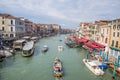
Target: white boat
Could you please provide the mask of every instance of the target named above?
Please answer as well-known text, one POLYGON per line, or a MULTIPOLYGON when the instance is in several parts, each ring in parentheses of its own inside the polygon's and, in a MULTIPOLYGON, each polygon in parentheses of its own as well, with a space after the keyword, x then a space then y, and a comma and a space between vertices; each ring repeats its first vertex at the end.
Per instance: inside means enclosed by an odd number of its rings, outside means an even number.
POLYGON ((63 46, 59 45, 58 47, 58 51, 62 51, 63 50, 63 46))
POLYGON ((96 75, 103 75, 104 73, 104 71, 98 67, 98 65, 93 61, 91 61, 87 59, 83 59, 83 61, 88 68, 90 70, 96 75))
POLYGON ((62 64, 60 60, 61 59, 55 58, 53 65, 54 72, 54 76, 57 77, 62 77, 63 75, 63 69, 62 64))
POLYGON ((39 41, 38 40, 38 37, 32 37, 31 40, 35 42, 39 41))
POLYGON ((23 47, 26 42, 26 41, 22 39, 23 40, 18 40, 14 41, 13 45, 13 49, 16 50, 17 49, 22 50, 23 47))
POLYGON ((28 41, 30 42, 27 42, 23 48, 22 56, 23 56, 27 57, 32 55, 34 50, 34 42, 32 41, 28 41))
POLYGON ((48 46, 46 45, 44 45, 42 49, 42 52, 47 52, 48 50, 48 46))
POLYGON ((9 51, 5 50, 0 50, 0 55, 7 57, 13 56, 11 55, 13 54, 9 51))

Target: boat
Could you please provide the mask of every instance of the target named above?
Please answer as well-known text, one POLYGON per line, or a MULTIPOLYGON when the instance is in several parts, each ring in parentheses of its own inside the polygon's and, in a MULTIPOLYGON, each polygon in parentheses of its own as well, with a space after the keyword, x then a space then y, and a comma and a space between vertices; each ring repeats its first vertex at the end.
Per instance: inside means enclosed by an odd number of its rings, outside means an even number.
POLYGON ((11 55, 13 54, 9 51, 5 50, 0 50, 0 55, 7 57, 13 56, 11 55))
POLYGON ((13 42, 13 50, 22 50, 22 49, 26 42, 25 40, 21 39, 22 40, 17 40, 13 42))
POLYGON ((32 37, 31 40, 34 41, 35 44, 38 40, 38 37, 32 37))
POLYGON ((63 39, 58 40, 61 42, 62 40, 63 39))
POLYGON ((63 50, 63 46, 59 45, 58 47, 58 51, 62 51, 63 50))
POLYGON ((62 64, 59 58, 55 58, 53 65, 54 72, 54 76, 57 77, 62 77, 63 75, 63 69, 62 64))
MULTIPOLYGON (((120 66, 117 66, 116 68, 116 72, 119 76, 120 74, 120 66)), ((109 64, 110 68, 114 69, 114 64, 109 64)))
POLYGON ((88 69, 94 73, 94 74, 99 76, 104 74, 104 71, 98 67, 98 63, 97 65, 94 61, 91 61, 87 59, 83 59, 83 61, 86 66, 87 68, 88 66, 88 69))
POLYGON ((44 45, 42 49, 42 52, 47 52, 48 50, 48 46, 46 45, 44 45))
POLYGON ((23 56, 27 57, 32 55, 34 50, 34 42, 32 41, 30 41, 26 43, 23 48, 22 56, 23 56))

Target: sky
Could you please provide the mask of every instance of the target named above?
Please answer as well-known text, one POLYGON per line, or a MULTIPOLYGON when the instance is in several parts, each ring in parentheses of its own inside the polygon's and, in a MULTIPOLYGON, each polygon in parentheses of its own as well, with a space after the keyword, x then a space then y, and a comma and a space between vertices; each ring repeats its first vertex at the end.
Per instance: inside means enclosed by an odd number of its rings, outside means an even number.
POLYGON ((17 17, 23 17, 28 19, 36 23, 54 24, 58 24, 62 26, 62 27, 71 28, 75 29, 79 24, 81 22, 92 22, 102 20, 111 20, 115 19, 120 18, 120 0, 0 0, 0 13, 8 13, 13 15, 17 17))

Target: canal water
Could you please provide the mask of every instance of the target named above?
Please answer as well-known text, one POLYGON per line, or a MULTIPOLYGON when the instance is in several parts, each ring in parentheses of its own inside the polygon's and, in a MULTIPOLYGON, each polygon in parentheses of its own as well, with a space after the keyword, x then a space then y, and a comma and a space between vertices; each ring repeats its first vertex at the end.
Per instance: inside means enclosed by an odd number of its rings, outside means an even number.
POLYGON ((64 75, 62 78, 62 80, 120 80, 120 78, 119 76, 115 76, 116 79, 112 79, 112 71, 111 69, 107 69, 105 72, 105 75, 101 76, 96 76, 90 71, 88 69, 84 64, 83 61, 82 61, 85 56, 85 50, 81 48, 69 48, 69 47, 65 45, 64 41, 65 41, 64 39, 66 35, 56 35, 58 36, 49 37, 40 39, 35 45, 34 55, 30 57, 23 57, 21 56, 21 52, 16 52, 16 55, 7 59, 0 63, 0 80, 55 80, 55 78, 53 75, 53 60, 57 57, 61 59, 64 69, 64 75), (41 52, 43 45, 48 45, 49 47, 49 48, 48 52, 44 53, 41 52), (59 46, 57 45, 61 45, 65 48, 64 49, 63 51, 58 51, 57 47, 59 46), (61 39, 62 41, 59 40, 61 39))

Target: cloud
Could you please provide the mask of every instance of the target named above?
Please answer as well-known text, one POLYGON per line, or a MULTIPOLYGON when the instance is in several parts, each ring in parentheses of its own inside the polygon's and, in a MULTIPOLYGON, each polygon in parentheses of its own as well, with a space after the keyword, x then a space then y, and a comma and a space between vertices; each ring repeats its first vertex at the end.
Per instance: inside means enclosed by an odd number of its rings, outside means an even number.
POLYGON ((16 0, 1 0, 0 3, 0 11, 5 12, 9 12, 15 14, 20 14, 24 16, 35 17, 39 16, 40 18, 41 19, 46 18, 46 21, 48 17, 49 19, 47 20, 51 20, 50 19, 54 22, 58 21, 62 21, 60 23, 66 24, 64 22, 75 24, 78 23, 78 25, 80 21, 93 21, 101 19, 111 19, 120 17, 120 10, 119 4, 120 6, 119 0, 87 0, 69 0, 16 0))

